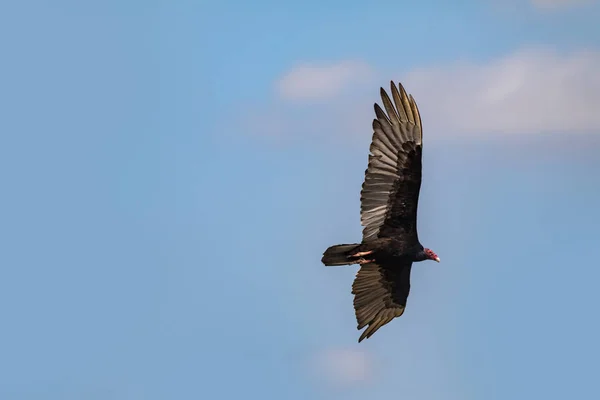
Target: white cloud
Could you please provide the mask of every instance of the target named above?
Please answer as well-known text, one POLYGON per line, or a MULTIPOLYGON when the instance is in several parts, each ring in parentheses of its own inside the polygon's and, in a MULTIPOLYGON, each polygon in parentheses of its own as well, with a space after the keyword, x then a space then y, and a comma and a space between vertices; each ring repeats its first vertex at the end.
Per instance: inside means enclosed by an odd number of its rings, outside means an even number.
POLYGON ((252 120, 245 121, 245 130, 282 137, 301 137, 313 140, 334 140, 340 136, 361 138, 370 137, 371 121, 373 117, 373 102, 380 102, 378 89, 380 85, 388 89, 390 79, 402 82, 408 92, 413 94, 419 106, 427 136, 506 134, 600 132, 600 51, 584 51, 564 53, 546 49, 527 49, 485 62, 468 62, 464 61, 414 69, 403 74, 376 72, 375 67, 347 62, 312 69, 302 66, 293 69, 276 83, 277 99, 264 111, 254 111, 252 120), (357 77, 370 75, 381 78, 356 85, 357 77))
POLYGON ((347 387, 353 385, 371 382, 373 363, 367 352, 357 349, 334 349, 328 349, 318 354, 315 361, 316 367, 314 371, 319 378, 325 378, 328 384, 339 387, 347 387))
POLYGON ((589 4, 594 2, 594 0, 531 0, 532 4, 536 7, 542 9, 550 9, 565 8, 569 7, 582 5, 589 4))
POLYGON ((538 49, 519 52, 487 63, 464 63, 413 70, 403 78, 405 86, 415 97, 420 107, 424 125, 434 129, 477 134, 489 132, 508 133, 524 133, 600 131, 600 52, 583 51, 570 54, 561 54, 551 51, 538 49))
POLYGON ((344 89, 350 85, 368 81, 372 76, 372 72, 370 68, 366 63, 355 61, 344 61, 339 63, 319 64, 306 63, 297 66, 283 76, 276 84, 276 90, 279 96, 285 99, 292 100, 302 100, 329 99, 341 94, 344 89))

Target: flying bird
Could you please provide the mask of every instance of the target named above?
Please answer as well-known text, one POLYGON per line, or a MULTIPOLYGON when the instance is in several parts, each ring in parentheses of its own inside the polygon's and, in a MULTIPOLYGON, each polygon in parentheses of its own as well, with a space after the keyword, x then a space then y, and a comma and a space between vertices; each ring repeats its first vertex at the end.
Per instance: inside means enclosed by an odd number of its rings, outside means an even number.
POLYGON ((329 247, 323 254, 322 261, 325 266, 361 264, 352 286, 355 313, 359 330, 366 328, 359 337, 358 342, 370 337, 384 325, 404 313, 410 289, 410 274, 413 263, 426 260, 440 261, 439 257, 431 250, 422 246, 418 238, 417 227, 417 210, 422 174, 422 126, 418 107, 412 96, 408 94, 400 83, 398 87, 391 81, 392 101, 384 89, 379 89, 386 113, 376 102, 374 106, 376 118, 372 121, 373 133, 368 164, 361 192, 361 223, 363 227, 361 244, 342 244, 329 247))

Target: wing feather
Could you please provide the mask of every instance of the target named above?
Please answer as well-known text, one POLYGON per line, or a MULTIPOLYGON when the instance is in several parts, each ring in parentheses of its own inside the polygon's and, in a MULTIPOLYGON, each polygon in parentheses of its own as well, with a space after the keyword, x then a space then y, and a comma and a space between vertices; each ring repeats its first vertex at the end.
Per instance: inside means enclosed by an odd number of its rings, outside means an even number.
POLYGON ((395 318, 401 316, 404 312, 410 290, 410 274, 412 266, 412 262, 408 262, 403 265, 388 266, 384 264, 373 263, 363 264, 357 274, 352 287, 352 292, 355 296, 354 301, 355 314, 357 319, 357 329, 360 330, 367 326, 366 330, 362 332, 359 342, 371 336, 380 328, 395 318))
POLYGON ((369 160, 361 193, 361 223, 363 227, 363 242, 382 237, 398 236, 404 234, 417 241, 416 222, 418 199, 421 181, 422 130, 420 114, 412 95, 408 95, 402 85, 397 86, 391 81, 391 90, 393 102, 382 87, 381 96, 386 113, 378 104, 373 105, 377 117, 373 122, 373 136, 370 148, 369 160))

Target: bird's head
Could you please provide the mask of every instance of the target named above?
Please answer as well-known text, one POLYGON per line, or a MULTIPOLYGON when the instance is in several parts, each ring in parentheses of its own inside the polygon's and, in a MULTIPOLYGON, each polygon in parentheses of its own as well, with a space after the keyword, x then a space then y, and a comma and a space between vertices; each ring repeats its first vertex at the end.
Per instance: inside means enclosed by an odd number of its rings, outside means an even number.
POLYGON ((429 259, 433 260, 437 262, 441 262, 440 261, 439 257, 430 249, 426 248, 425 247, 424 252, 427 257, 427 259, 429 259))

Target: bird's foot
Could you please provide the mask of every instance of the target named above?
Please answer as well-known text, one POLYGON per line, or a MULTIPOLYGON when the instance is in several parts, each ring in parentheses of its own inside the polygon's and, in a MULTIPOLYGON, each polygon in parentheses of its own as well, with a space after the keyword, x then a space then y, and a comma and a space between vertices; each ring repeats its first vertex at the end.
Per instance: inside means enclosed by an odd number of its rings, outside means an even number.
POLYGON ((365 264, 373 262, 375 260, 367 260, 363 258, 362 257, 359 261, 358 259, 358 264, 365 264))

